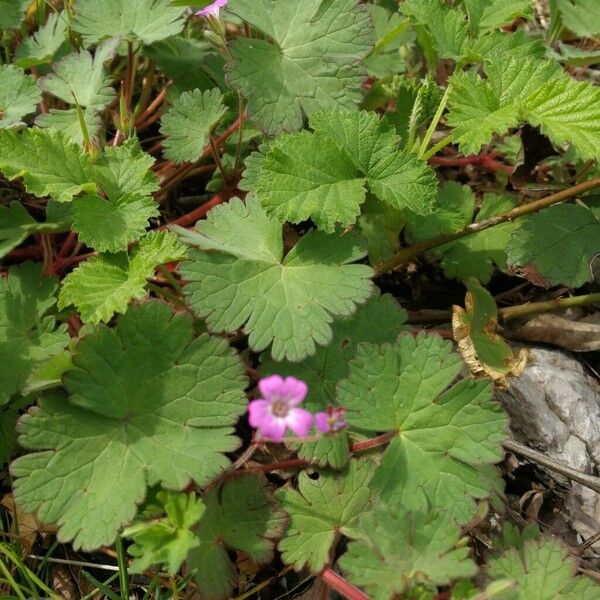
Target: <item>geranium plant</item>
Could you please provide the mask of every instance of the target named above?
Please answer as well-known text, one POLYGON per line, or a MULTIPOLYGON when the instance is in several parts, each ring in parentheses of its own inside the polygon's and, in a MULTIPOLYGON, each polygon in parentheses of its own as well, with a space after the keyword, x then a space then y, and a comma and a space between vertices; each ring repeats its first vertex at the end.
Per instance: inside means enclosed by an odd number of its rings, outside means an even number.
POLYGON ((593 66, 600 63, 598 9, 586 0, 479 0, 44 0, 0 0, 0 462, 4 469, 0 587, 10 597, 62 597, 53 565, 73 564, 84 569, 77 598, 244 598, 290 594, 282 577, 354 600, 563 599, 600 598, 600 585, 577 571, 577 562, 555 538, 514 528, 504 503, 503 445, 509 437, 508 419, 493 392, 521 374, 528 358, 502 338, 502 322, 539 311, 600 303, 593 289, 593 260, 600 252, 600 204, 593 191, 600 186, 600 89, 593 66), (484 549, 474 532, 485 523, 492 541, 484 549), (107 562, 119 571, 110 578, 93 567, 107 562), (36 524, 25 544, 23 524, 36 524))

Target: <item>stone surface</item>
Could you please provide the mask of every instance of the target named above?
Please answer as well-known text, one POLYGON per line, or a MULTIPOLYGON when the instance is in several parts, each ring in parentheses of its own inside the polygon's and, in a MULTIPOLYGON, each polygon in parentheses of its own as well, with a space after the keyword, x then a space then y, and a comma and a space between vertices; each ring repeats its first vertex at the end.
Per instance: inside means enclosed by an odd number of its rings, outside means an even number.
MULTIPOLYGON (((564 461, 572 467, 586 473, 598 475, 600 471, 600 384, 588 374, 582 364, 565 352, 539 348, 532 348, 530 363, 521 377, 511 379, 509 390, 498 391, 497 396, 509 414, 511 430, 515 440, 541 451, 553 458, 564 461)), ((600 497, 594 492, 579 484, 567 485, 568 491, 561 517, 566 520, 568 526, 585 540, 600 531, 600 497)), ((560 476, 546 472, 563 486, 568 483, 560 476)))

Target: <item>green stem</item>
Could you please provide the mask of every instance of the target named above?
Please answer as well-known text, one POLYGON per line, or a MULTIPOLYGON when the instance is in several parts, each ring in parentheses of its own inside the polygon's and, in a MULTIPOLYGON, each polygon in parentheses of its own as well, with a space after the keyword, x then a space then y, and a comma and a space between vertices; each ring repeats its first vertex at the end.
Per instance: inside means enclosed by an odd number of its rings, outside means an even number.
POLYGON ((449 82, 429 127, 426 132, 421 144, 419 151, 419 157, 423 158, 427 151, 428 146, 446 107, 448 101, 451 88, 451 84, 449 82))
POLYGON ((177 585, 177 580, 175 576, 171 576, 170 579, 170 584, 172 596, 172 600, 179 600, 180 597, 179 592, 177 585))
POLYGON ((532 202, 517 207, 511 210, 469 225, 457 232, 442 235, 401 249, 389 259, 379 264, 375 269, 375 275, 379 276, 391 271, 420 254, 429 250, 447 243, 479 232, 489 228, 541 210, 554 204, 570 199, 594 188, 600 186, 600 176, 593 179, 532 202))
MULTIPOLYGON (((212 136, 209 139, 211 150, 213 156, 216 164, 226 184, 228 180, 228 176, 226 172, 222 163, 221 158, 219 154, 218 149, 212 136)), ((240 119, 240 127, 242 126, 242 122, 240 119)))
POLYGON ((123 600, 129 600, 129 584, 126 560, 122 540, 118 534, 115 544, 116 547, 119 572, 120 592, 123 600))
POLYGON ((583 306, 591 304, 600 303, 600 293, 589 294, 547 301, 537 302, 503 308, 498 310, 499 317, 505 321, 528 315, 562 310, 568 308, 583 306))
POLYGON ((442 139, 442 140, 430 148, 423 156, 423 160, 427 161, 436 154, 442 149, 451 143, 453 139, 453 135, 451 134, 442 139))
POLYGON ((378 39, 375 44, 373 48, 369 54, 369 56, 376 54, 382 50, 386 46, 398 36, 405 32, 409 28, 411 24, 410 19, 405 19, 396 27, 394 29, 378 39))
POLYGON ((244 105, 242 95, 238 92, 238 119, 240 124, 239 128, 238 137, 236 148, 235 160, 234 164, 233 173, 237 174, 241 158, 242 145, 243 141, 243 134, 244 130, 243 123, 244 105))

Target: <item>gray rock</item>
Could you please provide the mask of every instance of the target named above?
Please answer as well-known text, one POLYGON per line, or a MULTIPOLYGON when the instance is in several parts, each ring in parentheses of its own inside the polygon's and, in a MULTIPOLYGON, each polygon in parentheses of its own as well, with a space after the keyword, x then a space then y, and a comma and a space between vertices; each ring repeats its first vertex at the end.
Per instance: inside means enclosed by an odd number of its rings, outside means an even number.
MULTIPOLYGON (((510 378, 510 389, 497 392, 497 397, 510 415, 510 427, 515 440, 541 451, 551 457, 562 461, 581 472, 596 475, 600 472, 600 386, 594 378, 588 375, 583 366, 567 353, 557 350, 532 348, 530 361, 521 378, 510 378)), ((600 531, 600 496, 577 482, 572 485, 559 475, 546 471, 547 475, 554 479, 567 490, 561 518, 565 519, 568 526, 586 540, 600 531)), ((593 547, 600 550, 600 543, 593 547)))

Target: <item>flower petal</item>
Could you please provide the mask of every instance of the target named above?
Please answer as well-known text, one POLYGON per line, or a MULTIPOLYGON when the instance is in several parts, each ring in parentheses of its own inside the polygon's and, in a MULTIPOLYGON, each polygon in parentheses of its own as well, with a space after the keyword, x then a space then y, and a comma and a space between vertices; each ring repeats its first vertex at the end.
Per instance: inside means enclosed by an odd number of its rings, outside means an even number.
POLYGON ((272 375, 268 377, 260 379, 258 383, 258 387, 263 397, 268 400, 275 396, 282 396, 285 390, 284 385, 284 380, 278 375, 272 375))
POLYGON ((329 417, 328 413, 324 412, 320 412, 315 414, 315 426, 318 431, 322 433, 328 433, 331 429, 329 421, 329 417))
POLYGON ((220 8, 226 6, 228 0, 216 0, 203 9, 200 10, 195 13, 198 17, 200 15, 204 16, 208 16, 213 15, 218 16, 220 8))
POLYGON ((271 402, 267 400, 252 400, 248 406, 248 420, 251 427, 256 428, 262 428, 266 422, 267 423, 274 418, 270 410, 271 402))
POLYGON ((289 411, 286 421, 287 426, 295 433, 297 437, 302 438, 307 437, 313 423, 313 414, 306 410, 297 408, 294 408, 289 411))
POLYGON ((274 442, 279 442, 283 441, 286 428, 286 421, 283 419, 279 419, 274 417, 270 420, 264 422, 262 426, 258 428, 258 430, 262 437, 266 438, 274 442))
POLYGON ((294 406, 299 404, 303 401, 307 394, 308 390, 307 384, 303 381, 290 376, 283 379, 283 386, 285 390, 285 396, 289 403, 294 406))

